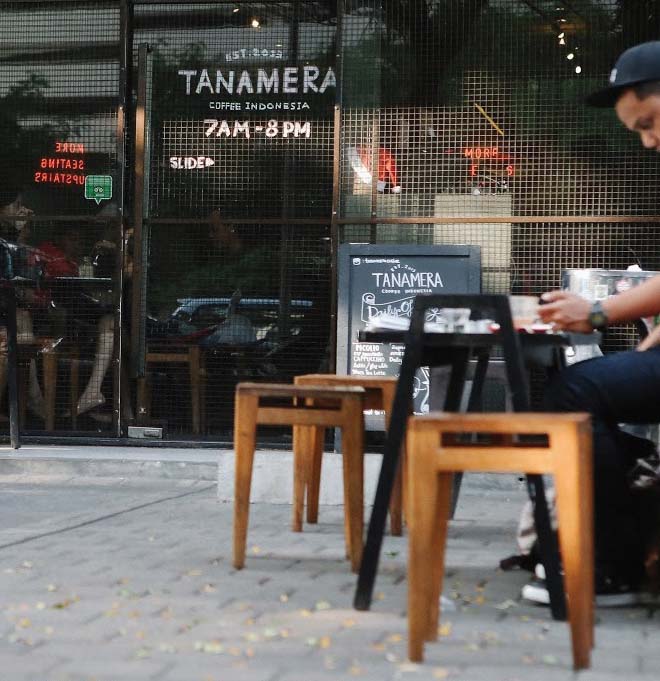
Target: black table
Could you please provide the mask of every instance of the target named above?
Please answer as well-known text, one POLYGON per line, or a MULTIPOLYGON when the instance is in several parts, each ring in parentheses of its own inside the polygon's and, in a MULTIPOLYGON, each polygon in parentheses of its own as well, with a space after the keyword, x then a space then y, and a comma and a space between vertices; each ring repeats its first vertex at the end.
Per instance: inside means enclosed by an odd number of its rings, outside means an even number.
MULTIPOLYGON (((394 403, 394 410, 386 440, 383 459, 360 570, 354 605, 360 611, 370 607, 393 481, 398 467, 401 448, 404 441, 406 422, 410 409, 414 371, 420 366, 436 367, 449 365, 451 370, 444 406, 444 411, 459 411, 467 374, 468 361, 476 359, 473 382, 467 407, 468 411, 476 411, 480 402, 481 394, 493 348, 500 345, 504 352, 504 360, 514 411, 530 411, 530 400, 525 367, 534 366, 561 368, 564 364, 563 348, 568 346, 594 344, 600 342, 600 334, 546 333, 514 333, 508 317, 509 334, 437 333, 423 333, 421 345, 414 353, 406 346, 394 403)), ((566 612, 556 539, 551 531, 543 484, 542 476, 527 476, 528 490, 535 503, 535 516, 542 552, 545 540, 547 561, 554 576, 547 575, 553 617, 565 620, 566 612)), ((405 331, 361 331, 357 337, 361 342, 386 343, 404 343, 412 337, 405 331)))

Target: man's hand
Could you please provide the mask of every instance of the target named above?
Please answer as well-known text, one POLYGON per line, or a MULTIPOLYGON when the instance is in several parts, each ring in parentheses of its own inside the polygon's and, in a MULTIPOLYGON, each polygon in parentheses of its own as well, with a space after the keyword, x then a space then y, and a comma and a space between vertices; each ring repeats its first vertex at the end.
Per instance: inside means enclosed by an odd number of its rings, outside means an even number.
POLYGON ((636 348, 637 351, 645 351, 660 344, 660 326, 656 326, 656 327, 652 329, 648 335, 640 342, 636 348))
POLYGON ((558 290, 544 293, 541 297, 544 302, 539 308, 539 316, 544 323, 549 323, 558 329, 580 332, 591 332, 592 328, 588 320, 591 307, 591 302, 575 294, 565 291, 558 290))

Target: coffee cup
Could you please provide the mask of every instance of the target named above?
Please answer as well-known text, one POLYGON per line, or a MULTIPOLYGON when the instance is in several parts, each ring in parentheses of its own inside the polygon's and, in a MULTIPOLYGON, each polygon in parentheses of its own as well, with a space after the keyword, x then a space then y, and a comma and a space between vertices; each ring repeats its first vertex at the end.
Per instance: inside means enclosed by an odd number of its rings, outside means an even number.
POLYGON ((537 296, 515 295, 510 295, 509 301, 514 328, 518 329, 530 326, 539 320, 539 299, 537 296))

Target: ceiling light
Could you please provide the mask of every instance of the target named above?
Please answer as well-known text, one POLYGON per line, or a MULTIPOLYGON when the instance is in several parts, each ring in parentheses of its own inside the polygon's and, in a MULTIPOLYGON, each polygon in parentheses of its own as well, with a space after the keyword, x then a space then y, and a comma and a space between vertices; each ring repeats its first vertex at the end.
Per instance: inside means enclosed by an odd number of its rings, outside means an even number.
POLYGON ((560 46, 561 45, 565 45, 566 43, 564 39, 565 38, 561 38, 559 41, 560 46))
POLYGON ((582 70, 581 66, 576 66, 575 68, 575 72, 576 74, 580 74, 582 71, 582 70))
POLYGON ((258 19, 255 18, 251 20, 251 26, 254 28, 258 28, 260 25, 260 23, 258 19))
POLYGON ((232 13, 236 13, 240 11, 240 8, 238 7, 234 7, 232 11, 234 12, 232 13))
POLYGON ((573 53, 569 53, 566 58, 569 60, 575 59, 574 58, 575 55, 573 53))
POLYGON ((558 36, 559 39, 563 39, 565 37, 565 33, 563 32, 561 32, 558 36))

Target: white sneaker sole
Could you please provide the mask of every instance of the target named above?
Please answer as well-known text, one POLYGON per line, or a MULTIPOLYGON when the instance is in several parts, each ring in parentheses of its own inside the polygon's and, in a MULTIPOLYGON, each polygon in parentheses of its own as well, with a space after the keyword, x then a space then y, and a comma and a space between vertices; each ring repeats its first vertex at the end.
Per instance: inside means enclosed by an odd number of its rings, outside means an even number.
POLYGON ((522 587, 521 595, 523 599, 539 605, 550 605, 549 593, 548 590, 544 587, 533 584, 527 584, 522 587))
MULTIPOLYGON (((604 594, 596 595, 595 602, 596 607, 609 608, 633 606, 647 603, 651 598, 642 592, 627 592, 619 594, 604 594)), ((540 605, 550 605, 549 593, 546 587, 533 584, 525 584, 521 591, 521 595, 524 600, 540 605)))

